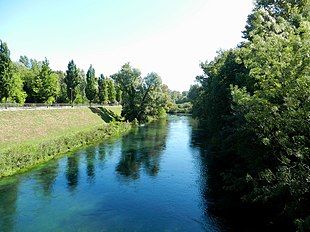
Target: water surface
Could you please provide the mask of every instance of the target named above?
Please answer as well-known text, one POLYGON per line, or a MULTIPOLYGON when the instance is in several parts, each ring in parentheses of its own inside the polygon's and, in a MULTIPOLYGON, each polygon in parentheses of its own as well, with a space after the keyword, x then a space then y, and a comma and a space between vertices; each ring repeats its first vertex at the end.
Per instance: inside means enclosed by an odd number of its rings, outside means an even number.
POLYGON ((208 202, 205 198, 205 192, 207 187, 206 178, 206 167, 202 160, 199 149, 194 146, 192 120, 189 116, 170 116, 166 119, 140 128, 123 137, 107 141, 99 145, 86 148, 70 154, 60 159, 52 161, 27 173, 4 179, 0 181, 0 231, 166 231, 221 231, 217 219, 208 214, 208 202))

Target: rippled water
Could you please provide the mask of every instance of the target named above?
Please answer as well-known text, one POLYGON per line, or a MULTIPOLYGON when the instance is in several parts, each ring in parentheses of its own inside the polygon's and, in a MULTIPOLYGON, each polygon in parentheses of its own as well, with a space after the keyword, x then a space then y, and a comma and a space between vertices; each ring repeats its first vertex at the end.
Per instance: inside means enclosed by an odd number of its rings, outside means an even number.
POLYGON ((204 197, 207 186, 206 179, 206 166, 202 160, 199 149, 193 146, 195 138, 191 118, 187 116, 169 116, 167 119, 142 127, 123 137, 107 141, 99 145, 86 148, 70 154, 60 159, 52 161, 27 173, 4 179, 0 181, 0 231, 166 231, 221 231, 217 219, 208 214, 208 201, 204 197))

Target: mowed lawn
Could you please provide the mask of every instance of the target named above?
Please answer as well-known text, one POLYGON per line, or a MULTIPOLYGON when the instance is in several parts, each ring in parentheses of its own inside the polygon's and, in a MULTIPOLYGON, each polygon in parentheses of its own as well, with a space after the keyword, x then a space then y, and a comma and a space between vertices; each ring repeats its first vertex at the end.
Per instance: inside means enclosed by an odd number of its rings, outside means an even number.
MULTIPOLYGON (((89 108, 69 108, 65 109, 35 110, 4 111, 0 112, 0 150, 22 143, 34 142, 38 142, 54 138, 71 133, 75 133, 97 127, 105 123, 106 123, 101 116, 89 108)), ((121 107, 115 106, 110 107, 105 107, 120 115, 121 107)))

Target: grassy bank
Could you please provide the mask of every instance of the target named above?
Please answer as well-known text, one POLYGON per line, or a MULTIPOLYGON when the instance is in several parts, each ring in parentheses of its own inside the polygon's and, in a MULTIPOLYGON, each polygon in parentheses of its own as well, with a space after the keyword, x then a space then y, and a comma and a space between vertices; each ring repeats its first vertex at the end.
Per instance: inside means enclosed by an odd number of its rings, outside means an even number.
POLYGON ((0 112, 0 133, 1 138, 0 145, 0 176, 8 176, 27 169, 40 163, 45 162, 59 155, 80 147, 100 142, 104 139, 124 133, 130 129, 130 125, 125 123, 117 122, 113 122, 115 117, 120 113, 120 107, 114 107, 107 110, 106 108, 88 108, 72 109, 50 110, 24 111, 0 112))
MULTIPOLYGON (((70 108, 68 109, 36 110, 8 111, 0 112, 0 151, 6 148, 10 148, 16 145, 27 142, 27 143, 32 142, 37 143, 70 133, 74 133, 99 126, 106 122, 109 122, 109 114, 97 108, 70 108), (103 115, 99 115, 101 111, 103 115)), ((107 108, 116 114, 120 114, 121 107, 111 107, 107 108)))

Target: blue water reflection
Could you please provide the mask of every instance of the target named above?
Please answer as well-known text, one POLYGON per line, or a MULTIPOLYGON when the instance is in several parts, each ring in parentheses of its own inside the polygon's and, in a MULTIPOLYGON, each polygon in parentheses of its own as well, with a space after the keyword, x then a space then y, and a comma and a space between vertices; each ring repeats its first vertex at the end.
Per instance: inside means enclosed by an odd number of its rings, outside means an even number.
POLYGON ((191 118, 187 116, 170 116, 166 119, 140 128, 121 138, 110 140, 99 145, 80 150, 57 160, 52 161, 30 172, 0 181, 0 231, 165 231, 221 231, 216 219, 207 214, 208 203, 204 196, 207 185, 205 175, 206 170, 198 148, 192 145, 192 133, 191 118))

